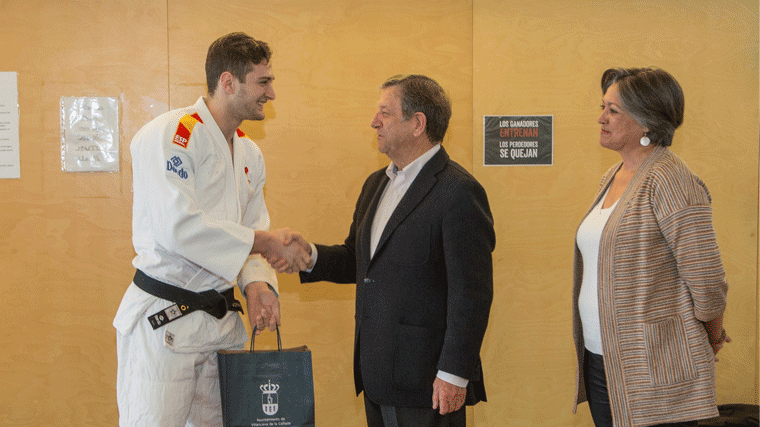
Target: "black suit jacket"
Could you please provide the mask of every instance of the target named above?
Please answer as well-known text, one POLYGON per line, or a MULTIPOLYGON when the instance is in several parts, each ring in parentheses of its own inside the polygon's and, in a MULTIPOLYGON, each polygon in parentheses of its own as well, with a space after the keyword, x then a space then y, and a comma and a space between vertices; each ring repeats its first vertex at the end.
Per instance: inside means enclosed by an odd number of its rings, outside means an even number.
POLYGON ((467 405, 486 399, 479 353, 487 324, 493 295, 492 252, 496 243, 492 217, 485 190, 476 180, 441 149, 422 169, 391 216, 378 244, 374 257, 370 255, 371 228, 379 200, 389 179, 384 169, 378 170, 367 179, 358 200, 349 234, 344 244, 332 246, 317 245, 318 257, 312 272, 301 274, 301 282, 329 281, 339 283, 356 283, 354 373, 357 395, 363 390, 372 401, 381 405, 416 407, 431 407, 432 386, 438 370, 469 379, 467 405))

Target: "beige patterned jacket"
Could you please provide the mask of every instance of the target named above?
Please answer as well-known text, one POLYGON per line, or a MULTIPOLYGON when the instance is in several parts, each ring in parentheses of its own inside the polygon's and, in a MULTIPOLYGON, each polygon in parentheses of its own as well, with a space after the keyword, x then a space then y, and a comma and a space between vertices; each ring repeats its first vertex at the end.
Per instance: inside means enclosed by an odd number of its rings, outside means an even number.
MULTIPOLYGON (((727 286, 712 223, 711 199, 705 184, 689 170, 685 164, 665 147, 657 147, 640 167, 612 213, 601 237, 598 266, 600 325, 610 402, 615 427, 632 427, 717 417, 714 356, 703 323, 722 316, 726 305, 727 286)), ((587 400, 583 377, 584 342, 577 302, 583 273, 582 257, 576 244, 574 268, 573 323, 577 360, 576 405, 587 400)), ((600 200, 621 164, 617 164, 606 173, 593 206, 600 200)))

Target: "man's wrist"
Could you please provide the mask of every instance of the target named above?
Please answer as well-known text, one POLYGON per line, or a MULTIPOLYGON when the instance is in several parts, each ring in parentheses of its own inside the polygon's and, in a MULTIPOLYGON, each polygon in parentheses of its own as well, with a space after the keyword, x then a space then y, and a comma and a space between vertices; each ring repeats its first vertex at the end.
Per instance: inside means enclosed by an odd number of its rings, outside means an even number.
POLYGON ((468 385, 469 381, 468 379, 462 378, 452 374, 439 370, 437 374, 437 378, 459 387, 464 388, 468 385))
POLYGON ((251 251, 252 255, 254 253, 262 254, 267 252, 271 246, 272 234, 268 232, 261 230, 256 230, 255 232, 253 245, 251 251))
POLYGON ((310 273, 313 269, 317 261, 318 256, 318 252, 314 243, 309 243, 310 267, 305 270, 306 273, 310 273))
POLYGON ((260 281, 255 281, 257 282, 252 282, 245 286, 244 291, 244 295, 247 299, 251 291, 252 292, 258 293, 263 290, 267 289, 268 284, 266 282, 260 281))

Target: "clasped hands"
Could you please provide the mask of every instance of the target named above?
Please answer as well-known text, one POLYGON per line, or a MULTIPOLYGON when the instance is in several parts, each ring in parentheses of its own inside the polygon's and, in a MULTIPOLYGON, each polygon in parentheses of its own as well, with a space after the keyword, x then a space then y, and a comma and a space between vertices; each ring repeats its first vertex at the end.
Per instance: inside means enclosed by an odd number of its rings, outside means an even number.
POLYGON ((293 231, 288 228, 284 228, 268 232, 257 232, 254 244, 253 252, 260 253, 275 270, 279 273, 294 273, 311 269, 313 266, 311 260, 311 246, 304 238, 301 234, 293 231))

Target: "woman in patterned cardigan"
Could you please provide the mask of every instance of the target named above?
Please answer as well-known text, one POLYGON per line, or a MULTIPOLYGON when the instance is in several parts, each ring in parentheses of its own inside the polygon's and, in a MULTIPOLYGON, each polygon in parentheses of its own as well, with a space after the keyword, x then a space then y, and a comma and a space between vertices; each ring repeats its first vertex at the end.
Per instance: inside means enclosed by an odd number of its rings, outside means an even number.
POLYGON ((598 121, 601 126, 600 145, 619 153, 623 160, 606 173, 592 207, 577 230, 575 253, 573 306, 574 337, 578 362, 576 404, 588 400, 595 426, 697 426, 696 420, 718 416, 715 387, 715 355, 728 339, 722 326, 722 318, 726 305, 727 286, 713 227, 710 195, 704 183, 670 150, 674 131, 683 122, 684 100, 680 86, 671 75, 660 69, 609 69, 602 76, 603 105, 598 121))

